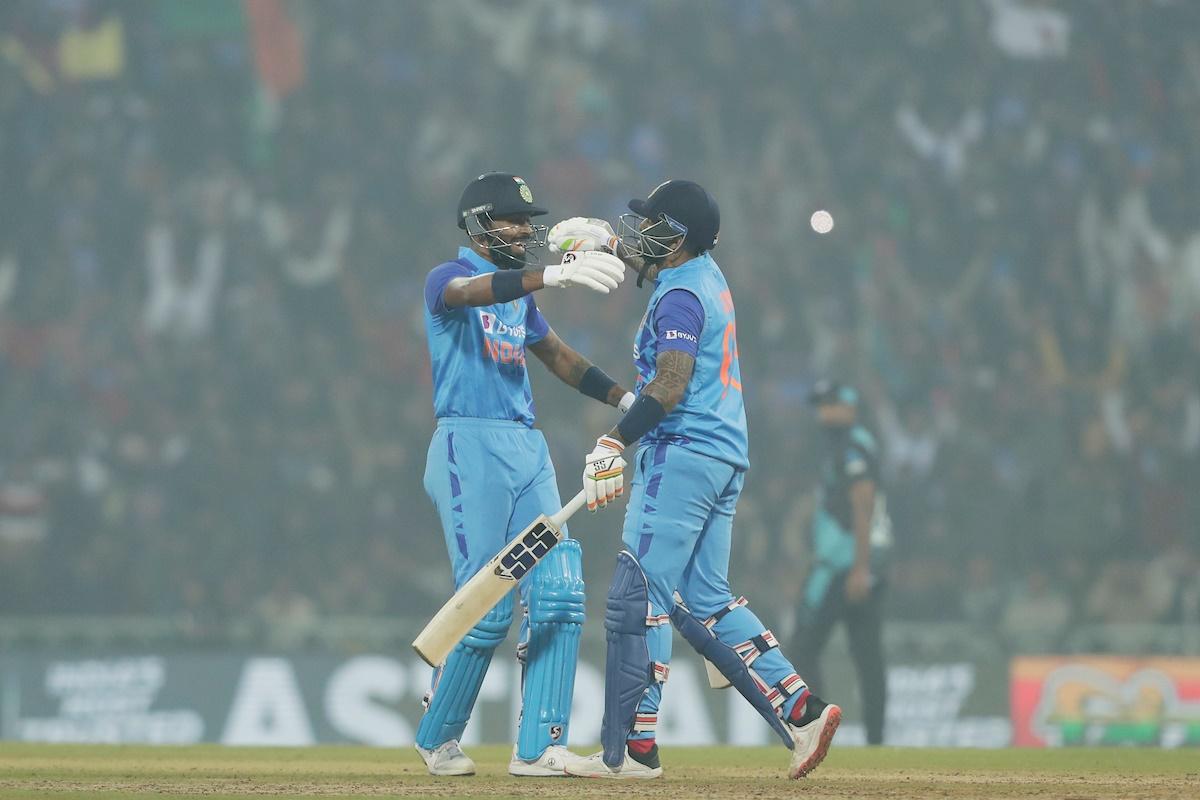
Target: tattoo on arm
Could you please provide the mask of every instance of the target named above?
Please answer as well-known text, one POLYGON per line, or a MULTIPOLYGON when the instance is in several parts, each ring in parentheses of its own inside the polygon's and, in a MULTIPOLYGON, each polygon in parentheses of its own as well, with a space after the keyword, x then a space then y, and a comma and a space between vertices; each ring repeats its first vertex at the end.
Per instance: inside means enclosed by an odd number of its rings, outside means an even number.
POLYGON ((668 413, 682 400, 694 371, 695 357, 683 351, 673 350, 659 354, 656 361, 656 376, 642 391, 656 399, 668 413))
POLYGON ((572 388, 578 388, 581 379, 591 365, 588 360, 568 346, 556 334, 552 332, 535 344, 529 345, 531 349, 553 374, 572 388))
POLYGON ((573 388, 578 388, 581 380, 583 376, 592 365, 587 359, 572 351, 570 355, 565 358, 566 364, 563 372, 558 375, 564 382, 573 388))
POLYGON ((527 347, 545 364, 547 368, 554 372, 556 362, 558 358, 561 345, 561 341, 553 331, 539 341, 527 347))

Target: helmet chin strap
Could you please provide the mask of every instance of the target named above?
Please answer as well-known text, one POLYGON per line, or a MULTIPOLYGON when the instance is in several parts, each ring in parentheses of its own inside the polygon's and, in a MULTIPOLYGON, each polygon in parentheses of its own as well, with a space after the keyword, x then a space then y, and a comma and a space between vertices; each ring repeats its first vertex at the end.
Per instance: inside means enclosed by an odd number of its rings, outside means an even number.
POLYGON ((640 255, 636 257, 642 262, 637 266, 638 276, 636 287, 641 288, 651 269, 656 267, 660 268, 665 261, 679 251, 682 247, 682 241, 679 246, 666 253, 656 256, 640 255))
POLYGON ((618 241, 614 254, 618 256, 630 268, 636 270, 637 276, 636 288, 641 288, 651 268, 661 263, 664 257, 651 257, 630 248, 624 242, 618 241))
POLYGON ((650 269, 662 260, 656 259, 652 260, 645 257, 641 257, 641 264, 637 267, 638 275, 636 286, 638 289, 642 288, 645 279, 650 269))

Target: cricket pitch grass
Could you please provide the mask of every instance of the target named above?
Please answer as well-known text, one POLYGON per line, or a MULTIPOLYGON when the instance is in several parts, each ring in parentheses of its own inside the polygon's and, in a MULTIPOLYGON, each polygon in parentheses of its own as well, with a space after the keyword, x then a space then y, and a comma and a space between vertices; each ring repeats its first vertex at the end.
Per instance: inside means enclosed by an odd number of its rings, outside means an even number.
POLYGON ((509 747, 468 747, 481 769, 475 777, 434 779, 428 775, 413 749, 377 749, 357 747, 263 748, 36 745, 0 743, 0 798, 37 798, 44 800, 202 796, 206 798, 370 797, 491 798, 688 798, 754 800, 761 798, 1067 798, 1200 798, 1200 756, 1197 752, 1130 749, 1051 750, 961 750, 833 748, 825 763, 811 776, 796 782, 786 779, 787 752, 782 748, 664 748, 665 777, 650 782, 573 779, 515 779, 506 775, 509 747))

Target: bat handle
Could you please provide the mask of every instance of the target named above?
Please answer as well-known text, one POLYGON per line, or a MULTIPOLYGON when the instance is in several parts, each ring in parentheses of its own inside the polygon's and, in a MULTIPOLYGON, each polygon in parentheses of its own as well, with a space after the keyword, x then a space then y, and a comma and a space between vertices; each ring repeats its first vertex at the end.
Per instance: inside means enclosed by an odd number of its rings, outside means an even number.
POLYGON ((585 492, 581 489, 561 510, 550 516, 550 521, 556 529, 561 528, 569 518, 582 508, 586 500, 585 492))

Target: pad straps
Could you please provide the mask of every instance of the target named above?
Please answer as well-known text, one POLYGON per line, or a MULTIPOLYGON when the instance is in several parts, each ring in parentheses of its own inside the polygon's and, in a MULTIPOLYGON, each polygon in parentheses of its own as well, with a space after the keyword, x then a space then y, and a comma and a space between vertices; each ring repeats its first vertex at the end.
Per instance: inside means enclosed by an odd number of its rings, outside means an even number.
POLYGON ((724 608, 719 610, 703 622, 704 626, 709 630, 712 631, 716 624, 728 614, 732 611, 739 607, 744 607, 749 604, 745 596, 741 596, 732 602, 724 608))
POLYGON ((780 646, 771 630, 765 630, 763 633, 748 640, 732 646, 734 650, 739 656, 747 667, 751 666, 760 655, 780 646))

